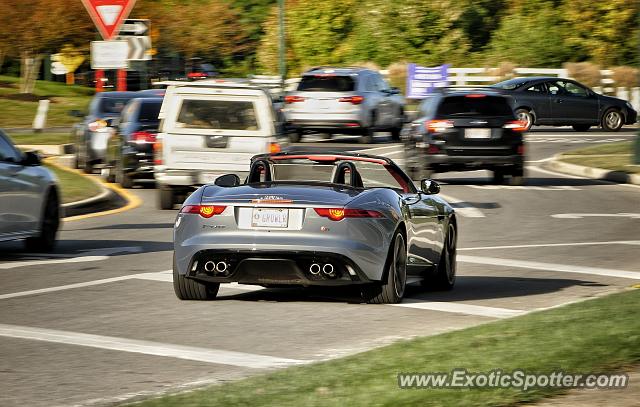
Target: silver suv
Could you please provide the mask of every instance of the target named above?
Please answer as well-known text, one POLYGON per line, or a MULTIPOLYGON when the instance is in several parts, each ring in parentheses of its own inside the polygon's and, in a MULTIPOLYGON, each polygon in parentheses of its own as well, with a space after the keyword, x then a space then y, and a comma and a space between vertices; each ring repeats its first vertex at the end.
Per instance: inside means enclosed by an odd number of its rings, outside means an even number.
POLYGON ((390 87, 379 72, 359 67, 316 67, 303 74, 296 91, 286 94, 283 111, 290 134, 290 140, 297 143, 306 131, 314 131, 332 134, 360 134, 362 143, 371 143, 374 131, 390 131, 394 140, 399 140, 404 120, 404 100, 399 89, 390 87))

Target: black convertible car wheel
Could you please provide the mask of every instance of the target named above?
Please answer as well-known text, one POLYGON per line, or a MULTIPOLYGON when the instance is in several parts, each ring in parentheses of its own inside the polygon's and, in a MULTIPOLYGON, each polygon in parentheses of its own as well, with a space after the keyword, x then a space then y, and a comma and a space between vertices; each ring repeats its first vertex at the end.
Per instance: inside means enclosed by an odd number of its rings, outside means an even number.
POLYGON ((407 257, 407 251, 404 237, 401 232, 397 232, 393 245, 393 250, 390 255, 392 256, 388 262, 388 266, 386 280, 382 285, 375 285, 370 287, 366 287, 362 292, 363 297, 368 303, 385 304, 390 304, 399 303, 403 298, 406 286, 407 274, 406 275, 407 257))

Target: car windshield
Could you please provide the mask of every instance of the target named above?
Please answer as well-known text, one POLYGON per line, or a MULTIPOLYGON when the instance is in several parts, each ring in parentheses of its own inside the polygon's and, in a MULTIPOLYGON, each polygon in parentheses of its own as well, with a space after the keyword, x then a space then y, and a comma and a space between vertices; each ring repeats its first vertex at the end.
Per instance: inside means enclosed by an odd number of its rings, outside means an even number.
POLYGON ((118 98, 106 97, 101 99, 99 111, 108 114, 118 114, 122 111, 124 107, 129 101, 132 97, 126 98, 118 98))
MULTIPOLYGON (((387 165, 383 162, 353 161, 347 159, 329 160, 326 161, 318 157, 311 159, 301 158, 282 160, 274 160, 272 177, 272 181, 302 182, 317 182, 332 183, 339 164, 346 161, 353 163, 362 180, 362 187, 367 188, 390 188, 402 191, 408 191, 410 188, 407 183, 399 174, 395 174, 395 169, 387 165)), ((351 179, 348 171, 344 179, 351 179)))
POLYGON ((254 131, 259 129, 255 104, 251 101, 241 100, 217 100, 185 99, 182 103, 175 127, 193 129, 215 129, 238 130, 249 130, 254 131))
POLYGON ((355 85, 353 78, 349 76, 339 76, 327 74, 320 74, 318 75, 309 75, 303 76, 298 87, 298 91, 336 92, 345 92, 354 91, 355 85))
POLYGON ((162 103, 161 101, 157 102, 145 102, 141 104, 139 116, 139 121, 144 122, 150 122, 159 121, 158 117, 162 103))
POLYGON ((513 117, 513 112, 506 98, 499 96, 475 95, 466 95, 464 96, 453 96, 444 98, 438 109, 438 116, 446 117, 455 116, 504 116, 513 117))
POLYGON ((526 79, 518 78, 514 78, 516 79, 511 79, 504 81, 491 85, 490 84, 491 87, 496 88, 508 90, 512 90, 518 88, 528 81, 526 79))

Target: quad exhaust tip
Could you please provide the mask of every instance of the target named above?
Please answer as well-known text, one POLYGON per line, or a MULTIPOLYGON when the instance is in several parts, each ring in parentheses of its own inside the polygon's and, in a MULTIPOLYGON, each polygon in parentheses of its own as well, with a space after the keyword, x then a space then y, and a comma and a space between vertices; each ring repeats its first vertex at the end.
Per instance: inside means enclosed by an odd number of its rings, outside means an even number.
POLYGON ((222 262, 218 262, 215 267, 216 271, 220 273, 224 273, 226 272, 228 267, 227 263, 220 261, 222 262))
POLYGON ((317 275, 319 274, 321 270, 321 266, 319 264, 315 263, 314 263, 310 265, 309 272, 313 275, 317 275))
POLYGON ((324 265, 322 269, 323 273, 328 276, 333 276, 334 274, 334 266, 330 263, 328 263, 324 265))
POLYGON ((210 272, 214 271, 216 269, 216 265, 213 261, 209 261, 205 263, 204 266, 205 271, 210 272))

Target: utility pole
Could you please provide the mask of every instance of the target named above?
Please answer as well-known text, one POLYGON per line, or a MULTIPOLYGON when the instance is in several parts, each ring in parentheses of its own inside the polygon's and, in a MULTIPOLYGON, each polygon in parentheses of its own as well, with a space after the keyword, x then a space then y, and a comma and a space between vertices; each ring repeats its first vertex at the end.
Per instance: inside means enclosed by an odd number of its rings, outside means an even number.
POLYGON ((281 87, 282 93, 284 96, 285 89, 286 67, 286 54, 285 31, 285 0, 278 0, 279 10, 279 72, 281 79, 281 87))

